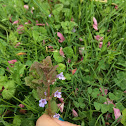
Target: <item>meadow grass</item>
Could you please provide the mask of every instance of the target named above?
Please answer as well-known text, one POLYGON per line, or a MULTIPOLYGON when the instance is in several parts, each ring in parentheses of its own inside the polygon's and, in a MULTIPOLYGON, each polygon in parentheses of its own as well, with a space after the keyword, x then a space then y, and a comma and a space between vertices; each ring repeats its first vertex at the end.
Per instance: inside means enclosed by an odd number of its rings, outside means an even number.
MULTIPOLYGON (((106 3, 97 2, 88 0, 67 0, 69 1, 62 0, 50 2, 49 4, 47 0, 7 0, 0 0, 0 73, 0 77, 5 76, 10 80, 14 80, 15 84, 15 94, 10 98, 6 98, 6 96, 0 95, 0 126, 34 126, 36 121, 44 112, 44 108, 39 107, 38 99, 35 99, 32 89, 25 85, 25 81, 24 78, 29 75, 29 67, 36 61, 40 62, 48 56, 50 55, 54 66, 55 65, 62 63, 60 70, 63 70, 66 79, 65 81, 57 80, 56 85, 62 87, 62 96, 64 99, 65 104, 63 113, 61 113, 61 116, 64 120, 84 126, 106 126, 108 122, 112 126, 117 126, 126 125, 123 121, 118 122, 115 119, 113 110, 114 104, 105 105, 106 98, 112 99, 116 106, 122 113, 126 107, 126 94, 123 92, 126 91, 126 79, 125 81, 126 73, 126 43, 125 45, 126 37, 126 2, 122 0, 110 0, 106 3), (65 58, 60 62, 58 58, 62 58, 62 56, 55 57, 54 53, 59 51, 61 46, 65 54, 65 58), (99 49, 99 42, 93 37, 97 35, 104 37, 102 47, 99 49), (93 30, 93 17, 97 18, 98 26, 98 31, 93 30), (58 42, 57 32, 62 33, 65 39, 62 43, 58 42), (19 62, 16 63, 14 68, 9 65, 8 61, 12 60, 15 59, 19 62), (19 104, 26 105, 23 109, 25 114, 19 113, 19 104), (21 35, 17 31, 17 27, 22 24, 24 26, 21 35), (75 118, 72 114, 72 109, 76 110, 79 116, 75 118), (40 23, 49 24, 44 26, 36 26, 36 19, 40 23), (100 87, 108 90, 107 95, 100 91, 100 87), (79 54, 79 48, 83 46, 82 55, 79 54), (72 76, 71 70, 76 69, 78 70, 72 76), (107 120, 105 114, 110 114, 111 118, 107 120), (28 10, 24 8, 24 4, 28 4, 29 8, 28 10), (19 24, 12 24, 15 20, 19 20, 19 24), (54 52, 50 51, 49 46, 53 47, 54 52), (16 55, 21 52, 26 53, 25 55, 16 55), (15 48, 15 46, 19 41, 21 44, 15 48), (115 10, 115 3, 119 7, 115 10), (31 12, 32 7, 34 7, 33 14, 31 12), (68 58, 72 60, 69 64, 68 62, 68 58), (30 20, 30 24, 24 24, 30 20), (79 37, 84 40, 80 42, 79 37), (70 31, 75 28, 75 32, 70 31), (51 13, 51 17, 47 16, 51 13), (72 17, 74 21, 70 21, 72 17), (110 46, 108 46, 108 42, 110 42, 110 46), (65 68, 61 67, 65 64, 65 68), (80 60, 83 56, 83 61, 80 60), (70 47, 69 48, 65 50, 66 47, 70 47), (9 67, 10 71, 6 69, 9 67), (44 39, 45 43, 42 43, 44 39)), ((2 88, 2 81, 0 81, 0 91, 2 88)), ((11 92, 11 88, 7 93, 11 92)), ((120 117, 124 119, 124 115, 120 117)))

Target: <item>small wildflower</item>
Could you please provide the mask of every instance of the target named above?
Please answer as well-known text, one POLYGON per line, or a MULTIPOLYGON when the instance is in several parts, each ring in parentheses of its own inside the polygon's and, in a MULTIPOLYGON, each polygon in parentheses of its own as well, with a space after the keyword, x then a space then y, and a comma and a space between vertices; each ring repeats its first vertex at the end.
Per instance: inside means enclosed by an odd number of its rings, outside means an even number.
POLYGON ((19 41, 15 46, 16 49, 21 43, 19 41))
POLYGON ((39 23, 35 25, 39 26, 45 26, 45 24, 39 23))
POLYGON ((79 47, 79 54, 82 55, 84 54, 84 51, 85 47, 79 47))
POLYGON ((104 38, 99 35, 95 36, 94 36, 97 41, 102 41, 103 39, 104 38))
POLYGON ((61 97, 61 92, 58 92, 58 90, 54 93, 54 97, 61 98, 62 96, 61 97))
POLYGON ((61 114, 54 113, 56 114, 52 117, 59 119, 60 115, 61 114))
POLYGON ((99 48, 101 48, 103 44, 103 42, 99 42, 99 48))
POLYGON ((24 8, 28 10, 29 8, 29 6, 28 5, 24 5, 24 8))
POLYGON ((94 21, 93 28, 97 31, 98 30, 98 26, 97 21, 95 17, 93 17, 93 23, 94 21))
POLYGON ((64 108, 64 103, 60 103, 56 105, 60 108, 60 110, 62 113, 64 108))
POLYGON ((73 32, 74 32, 75 34, 76 30, 74 27, 72 31, 73 32))
POLYGON ((19 20, 17 20, 12 23, 13 24, 18 24, 19 22, 19 20))
POLYGON ((14 63, 18 61, 15 59, 16 60, 11 60, 7 62, 10 64, 16 64, 14 63))
POLYGON ((104 89, 104 87, 102 91, 102 88, 100 88, 101 93, 105 92, 104 93, 103 95, 102 93, 103 97, 105 93, 106 96, 108 92, 108 89, 104 89))
POLYGON ((19 25, 17 29, 18 33, 18 34, 22 34, 23 32, 22 31, 24 30, 24 26, 23 25, 19 25))
POLYGON ((24 108, 24 105, 22 104, 17 105, 22 108, 24 108))
POLYGON ((109 41, 107 47, 111 46, 110 45, 110 42, 109 41))
POLYGON ((51 17, 51 14, 47 15, 50 17, 51 17))
POLYGON ((71 61, 72 60, 68 58, 67 62, 70 63, 71 61))
POLYGON ((78 117, 78 113, 73 109, 72 108, 72 113, 74 117, 78 117))
POLYGON ((45 90, 44 94, 46 97, 47 94, 45 90))
POLYGON ((107 97, 107 102, 104 102, 104 104, 113 104, 115 108, 116 105, 113 103, 113 101, 108 98, 107 97))
POLYGON ((66 79, 63 74, 63 72, 62 72, 56 76, 58 78, 62 80, 65 80, 66 79))
POLYGON ((78 39, 81 41, 83 41, 83 39, 81 38, 78 39))
POLYGON ((42 99, 40 100, 39 101, 39 105, 40 107, 44 107, 47 103, 46 99, 42 99))
POLYGON ((64 100, 63 102, 64 98, 59 98, 59 101, 62 103, 64 103, 64 100))

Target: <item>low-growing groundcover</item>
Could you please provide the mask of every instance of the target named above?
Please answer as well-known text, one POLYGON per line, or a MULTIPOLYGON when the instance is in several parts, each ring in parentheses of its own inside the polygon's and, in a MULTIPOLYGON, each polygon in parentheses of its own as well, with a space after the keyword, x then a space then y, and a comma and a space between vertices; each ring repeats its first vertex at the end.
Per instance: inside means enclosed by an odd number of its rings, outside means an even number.
POLYGON ((126 126, 126 4, 125 0, 100 0, 98 3, 98 0, 46 0, 0 0, 0 126, 34 126, 37 119, 45 112, 51 116, 56 117, 60 116, 65 120, 83 126, 104 126, 108 125, 115 126, 126 126))

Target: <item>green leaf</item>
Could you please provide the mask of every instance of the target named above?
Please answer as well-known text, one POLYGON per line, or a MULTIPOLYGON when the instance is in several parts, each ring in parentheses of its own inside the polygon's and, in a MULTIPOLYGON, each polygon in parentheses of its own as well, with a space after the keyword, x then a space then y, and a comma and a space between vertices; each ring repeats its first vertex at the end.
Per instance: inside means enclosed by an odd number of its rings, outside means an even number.
POLYGON ((33 89, 32 92, 33 97, 37 100, 41 100, 40 99, 36 90, 33 89))
POLYGON ((101 104, 101 112, 103 113, 107 113, 105 112, 109 111, 109 106, 106 104, 101 104))
POLYGON ((79 108, 79 103, 75 101, 73 101, 74 106, 77 108, 79 108))
POLYGON ((115 75, 118 77, 114 78, 114 80, 117 86, 119 86, 122 90, 126 90, 126 81, 125 76, 126 78, 126 72, 119 72, 115 75))
POLYGON ((0 68, 0 76, 4 75, 5 71, 4 68, 0 68))
POLYGON ((64 50, 63 51, 67 57, 68 58, 72 59, 71 58, 73 57, 74 53, 72 48, 70 47, 66 47, 62 49, 64 50))
POLYGON ((51 101, 51 107, 52 113, 56 114, 55 113, 57 112, 58 108, 56 101, 52 100, 51 101))
POLYGON ((15 84, 13 80, 9 80, 5 85, 4 88, 5 88, 2 92, 3 99, 11 99, 13 96, 15 92, 15 84))
POLYGON ((66 80, 71 80, 71 74, 66 73, 65 76, 66 80))
POLYGON ((117 102, 118 99, 113 93, 109 92, 109 98, 112 100, 116 100, 117 102))
POLYGON ((101 104, 97 102, 94 102, 94 105, 95 109, 99 111, 101 107, 101 104))
POLYGON ((55 59, 55 61, 59 62, 59 63, 64 61, 64 58, 60 55, 58 51, 55 51, 53 55, 54 59, 55 59))
POLYGON ((64 64, 60 63, 58 64, 56 65, 58 65, 57 69, 58 73, 64 72, 66 68, 66 66, 64 64))
POLYGON ((122 116, 121 123, 125 126, 126 126, 126 110, 125 108, 122 112, 122 116))
POLYGON ((94 98, 97 98, 99 96, 97 95, 101 93, 100 92, 98 88, 94 88, 96 89, 93 89, 91 96, 94 98))
POLYGON ((78 100, 79 103, 83 103, 84 101, 85 100, 81 97, 79 97, 78 100))
POLYGON ((122 111, 126 108, 122 105, 123 104, 119 102, 117 103, 116 104, 116 108, 117 108, 121 111, 122 111))
POLYGON ((88 94, 91 94, 92 92, 92 87, 88 87, 87 92, 88 90, 88 94))
POLYGON ((15 126, 20 126, 21 124, 21 119, 19 115, 15 115, 14 117, 13 124, 15 126))
POLYGON ((80 105, 80 108, 84 109, 86 105, 83 103, 78 104, 80 105))

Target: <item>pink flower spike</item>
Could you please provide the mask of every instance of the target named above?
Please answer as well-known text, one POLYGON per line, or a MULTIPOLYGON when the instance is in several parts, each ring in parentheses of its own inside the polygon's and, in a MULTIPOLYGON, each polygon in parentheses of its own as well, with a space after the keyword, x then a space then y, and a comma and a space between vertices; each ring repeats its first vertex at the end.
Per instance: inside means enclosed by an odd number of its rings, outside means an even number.
POLYGON ((19 22, 19 20, 17 20, 12 23, 13 24, 18 24, 19 22))
POLYGON ((62 51, 62 47, 60 47, 60 51, 59 52, 62 57, 66 57, 64 55, 63 49, 62 51))
POLYGON ((78 113, 73 109, 72 108, 72 113, 74 117, 78 117, 78 113))
POLYGON ((78 39, 81 41, 83 41, 83 39, 81 38, 78 39))
POLYGON ((104 38, 98 35, 96 36, 94 36, 97 41, 102 41, 103 39, 104 38))
POLYGON ((111 46, 110 45, 110 42, 109 41, 107 47, 111 46))
POLYGON ((17 29, 18 33, 18 34, 22 34, 23 32, 22 31, 24 30, 24 26, 23 25, 19 25, 17 29))
MULTIPOLYGON (((121 113, 119 109, 113 107, 114 112, 115 120, 119 118, 121 115, 121 113)), ((119 119, 118 122, 120 121, 119 119)))
POLYGON ((99 42, 99 48, 101 48, 103 44, 103 42, 99 42))
POLYGON ((28 10, 29 8, 29 6, 28 5, 24 5, 24 8, 28 10))
POLYGON ((22 108, 24 108, 24 105, 22 104, 17 105, 22 108))
POLYGON ((123 92, 126 93, 126 91, 123 92))
POLYGON ((7 62, 10 64, 16 64, 14 63, 18 61, 15 59, 16 60, 11 60, 7 62))
POLYGON ((93 16, 93 21, 95 26, 99 25, 97 23, 97 21, 95 17, 94 18, 93 16))
POLYGON ((47 47, 53 49, 53 46, 49 46, 47 47))
POLYGON ((33 10, 31 10, 32 15, 33 14, 33 10))
POLYGON ((97 32, 98 28, 96 24, 95 26, 93 23, 93 27, 97 32))
POLYGON ((72 60, 68 58, 67 62, 70 63, 71 61, 72 60))
POLYGON ((113 101, 108 98, 107 97, 107 102, 104 102, 104 104, 113 104, 115 108, 116 106, 113 102, 113 101))
POLYGON ((102 88, 100 88, 101 93, 103 93, 102 95, 104 96, 104 94, 107 95, 108 92, 108 89, 105 89, 103 88, 103 91, 102 88), (104 93, 103 92, 104 92, 104 93))
POLYGON ((62 103, 64 103, 64 100, 63 102, 64 98, 59 98, 59 101, 62 103))
POLYGON ((39 24, 35 24, 38 26, 45 26, 45 24, 37 23, 39 24))
POLYGON ((64 103, 60 103, 56 105, 60 108, 60 110, 62 113, 64 108, 64 103))
POLYGON ((61 39, 58 39, 58 40, 61 44, 65 39, 63 35, 59 32, 57 32, 57 36, 61 39))

